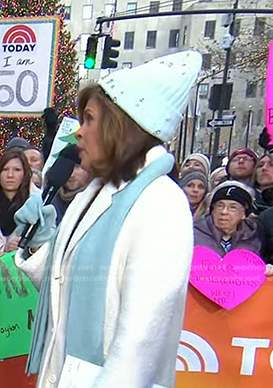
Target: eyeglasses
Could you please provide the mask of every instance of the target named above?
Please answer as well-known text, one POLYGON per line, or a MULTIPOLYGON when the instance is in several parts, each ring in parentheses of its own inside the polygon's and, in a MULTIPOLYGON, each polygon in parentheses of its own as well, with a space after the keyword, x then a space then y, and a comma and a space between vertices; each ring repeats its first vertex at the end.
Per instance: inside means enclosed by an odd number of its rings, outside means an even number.
POLYGON ((227 212, 230 213, 235 213, 239 211, 244 209, 244 207, 242 205, 238 204, 233 204, 227 205, 223 203, 219 202, 215 202, 217 203, 213 206, 213 209, 219 212, 220 212, 226 209, 227 212))
POLYGON ((245 162, 249 163, 254 161, 255 160, 251 157, 247 156, 238 156, 234 158, 229 162, 232 163, 238 163, 239 161, 243 161, 245 164, 245 162))

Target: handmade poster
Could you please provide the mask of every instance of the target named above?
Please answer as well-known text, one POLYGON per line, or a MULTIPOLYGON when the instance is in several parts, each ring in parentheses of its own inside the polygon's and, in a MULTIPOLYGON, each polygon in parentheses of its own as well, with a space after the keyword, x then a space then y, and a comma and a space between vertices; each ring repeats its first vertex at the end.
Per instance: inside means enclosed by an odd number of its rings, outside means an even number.
POLYGON ((46 107, 52 106, 57 59, 58 41, 60 26, 60 17, 28 17, 26 18, 4 18, 0 19, 0 42, 1 48, 0 71, 0 109, 1 117, 14 116, 40 116, 46 107))
POLYGON ((1 302, 0 325, 0 359, 3 359, 16 356, 28 354, 30 346, 31 336, 38 297, 38 293, 35 287, 24 273, 15 266, 14 259, 15 252, 12 252, 0 257, 0 298, 1 302))
POLYGON ((265 108, 266 116, 265 118, 267 131, 269 134, 271 139, 270 140, 269 144, 273 144, 273 41, 271 41, 269 45, 268 63, 267 68, 266 89, 266 95, 265 108))
POLYGON ((265 280, 265 264, 261 258, 254 253, 245 249, 236 249, 231 251, 223 257, 207 247, 201 246, 195 246, 189 280, 191 284, 205 296, 225 309, 230 310, 246 300, 259 289, 265 280))
POLYGON ((65 116, 62 121, 60 125, 56 135, 53 142, 50 153, 47 159, 42 172, 44 177, 46 172, 52 165, 55 161, 61 151, 69 144, 76 144, 76 140, 75 135, 76 131, 81 127, 78 120, 74 118, 65 116))

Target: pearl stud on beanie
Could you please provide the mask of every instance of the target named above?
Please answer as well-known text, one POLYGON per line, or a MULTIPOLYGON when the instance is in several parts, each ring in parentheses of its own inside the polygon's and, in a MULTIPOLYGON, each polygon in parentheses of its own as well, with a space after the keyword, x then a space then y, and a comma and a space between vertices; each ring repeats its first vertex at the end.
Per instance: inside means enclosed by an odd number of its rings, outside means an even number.
POLYGON ((139 66, 130 69, 126 68, 119 71, 114 72, 99 80, 98 83, 114 102, 123 110, 144 130, 162 141, 166 142, 172 139, 177 126, 182 119, 182 116, 187 105, 191 89, 196 79, 201 68, 202 60, 202 56, 197 51, 183 51, 177 53, 158 58, 139 66))

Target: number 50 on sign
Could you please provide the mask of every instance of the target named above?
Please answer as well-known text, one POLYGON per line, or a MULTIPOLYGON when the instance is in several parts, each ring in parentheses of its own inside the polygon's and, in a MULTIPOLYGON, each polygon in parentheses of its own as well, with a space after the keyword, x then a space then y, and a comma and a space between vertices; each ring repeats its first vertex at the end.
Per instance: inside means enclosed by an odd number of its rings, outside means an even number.
POLYGON ((60 21, 58 17, 38 17, 35 18, 0 19, 0 112, 2 117, 9 116, 31 116, 40 115, 43 110, 48 106, 52 105, 54 90, 54 86, 57 58, 57 45, 60 25, 60 21))

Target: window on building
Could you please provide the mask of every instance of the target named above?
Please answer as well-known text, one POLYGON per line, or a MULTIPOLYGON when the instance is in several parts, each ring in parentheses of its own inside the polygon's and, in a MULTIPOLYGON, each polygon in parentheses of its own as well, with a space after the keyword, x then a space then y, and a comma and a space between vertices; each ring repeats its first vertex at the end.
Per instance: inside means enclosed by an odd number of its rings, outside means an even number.
POLYGON ((134 31, 127 31, 129 32, 125 32, 124 45, 124 49, 128 49, 127 50, 135 48, 134 47, 134 33, 135 35, 134 31))
POLYGON ((106 5, 105 3, 104 10, 104 16, 110 16, 114 14, 115 8, 115 4, 113 3, 107 3, 106 5))
POLYGON ((204 37, 205 38, 214 39, 215 35, 216 21, 214 20, 210 20, 205 22, 204 37))
POLYGON ((81 33, 80 44, 80 50, 82 51, 86 51, 87 42, 88 38, 91 35, 88 33, 83 33, 82 35, 81 33))
POLYGON ((266 83, 265 80, 262 80, 261 83, 260 92, 260 96, 263 97, 265 96, 266 83))
POLYGON ((148 48, 152 49, 156 48, 156 43, 157 31, 147 31, 146 44, 146 48, 148 48))
POLYGON ((263 114, 263 110, 261 109, 260 108, 257 112, 256 120, 256 124, 257 126, 264 125, 263 114))
POLYGON ((199 97, 203 99, 204 99, 208 97, 209 85, 208 83, 204 83, 199 85, 199 97))
POLYGON ((172 11, 181 11, 182 9, 182 0, 173 0, 172 11))
POLYGON ((255 98, 257 94, 257 82, 255 81, 249 81, 251 82, 247 82, 246 91, 246 97, 249 98, 255 98))
POLYGON ((70 20, 71 18, 71 6, 65 6, 64 12, 65 16, 65 20, 70 20))
POLYGON ((169 41, 169 48, 174 48, 179 47, 179 40, 180 34, 180 30, 176 29, 177 30, 170 30, 169 41))
POLYGON ((160 1, 151 1, 150 4, 149 9, 149 13, 158 13, 159 11, 160 5, 160 1))
POLYGON ((78 72, 79 79, 87 79, 88 77, 88 71, 84 66, 84 64, 79 64, 79 74, 78 72))
POLYGON ((242 127, 245 128, 247 126, 249 117, 249 112, 247 111, 243 113, 242 120, 242 127))
POLYGON ((182 45, 184 46, 185 45, 187 41, 188 27, 186 26, 184 26, 183 33, 182 45))
POLYGON ((212 58, 212 54, 206 53, 207 54, 203 54, 203 58, 202 67, 203 70, 210 70, 211 68, 212 58))
POLYGON ((127 5, 127 12, 125 13, 130 14, 136 14, 137 10, 137 2, 128 2, 127 5))
POLYGON ((241 25, 241 19, 235 19, 234 26, 233 36, 236 37, 238 37, 240 33, 241 25))
POLYGON ((236 65, 237 57, 237 53, 233 51, 231 51, 230 60, 230 64, 231 66, 235 66, 236 65))
POLYGON ((93 5, 83 5, 82 8, 82 19, 92 19, 93 13, 93 5))
POLYGON ((255 20, 254 29, 253 34, 256 35, 260 35, 264 33, 265 32, 265 28, 266 18, 262 17, 256 17, 255 20))
POLYGON ((206 112, 201 112, 200 123, 200 127, 202 128, 206 128, 207 124, 206 116, 206 112))
POLYGON ((123 62, 122 64, 122 68, 132 68, 132 62, 123 62))

